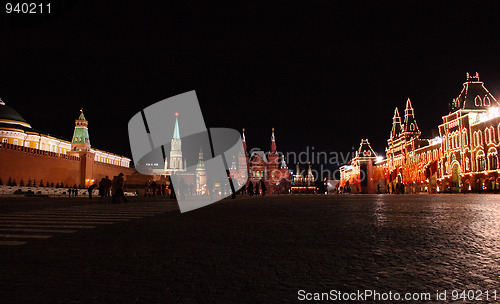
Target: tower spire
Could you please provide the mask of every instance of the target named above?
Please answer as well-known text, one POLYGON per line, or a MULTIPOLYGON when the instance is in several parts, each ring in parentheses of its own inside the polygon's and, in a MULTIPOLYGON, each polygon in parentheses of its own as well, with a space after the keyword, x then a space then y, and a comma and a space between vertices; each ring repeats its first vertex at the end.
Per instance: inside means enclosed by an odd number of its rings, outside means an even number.
POLYGON ((180 136, 178 122, 178 112, 175 113, 176 119, 175 126, 174 128, 173 139, 180 139, 180 136))
POLYGON ((412 136, 416 135, 420 135, 420 132, 417 125, 414 115, 414 110, 412 107, 411 102, 409 97, 407 100, 405 112, 404 125, 404 132, 408 135, 412 136))
POLYGON ((178 112, 175 113, 176 118, 173 135, 171 142, 171 146, 169 164, 169 171, 181 171, 186 170, 186 163, 184 160, 184 165, 183 167, 182 155, 181 142, 178 121, 178 112))
POLYGON ((247 149, 247 147, 245 135, 245 128, 243 128, 242 131, 242 140, 244 149, 244 153, 246 153, 247 149))
POLYGON ((393 124, 391 132, 391 138, 395 138, 398 137, 402 130, 401 121, 401 120, 398 109, 396 106, 394 113, 393 120, 393 124))
POLYGON ((284 156, 282 157, 281 168, 279 169, 288 169, 286 162, 286 160, 284 156))
POLYGON ((276 144, 275 139, 274 128, 272 128, 271 143, 271 152, 274 153, 276 152, 276 144))
POLYGON ((83 113, 83 109, 84 108, 80 109, 80 113, 79 117, 75 121, 75 127, 74 132, 71 143, 72 149, 74 151, 90 151, 90 141, 88 129, 88 122, 85 118, 83 113))

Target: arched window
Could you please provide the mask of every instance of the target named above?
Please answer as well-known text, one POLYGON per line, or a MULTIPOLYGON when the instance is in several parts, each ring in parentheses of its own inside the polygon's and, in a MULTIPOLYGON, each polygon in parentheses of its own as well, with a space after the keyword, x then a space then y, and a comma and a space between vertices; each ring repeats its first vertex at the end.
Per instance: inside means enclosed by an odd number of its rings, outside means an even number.
POLYGON ((488 156, 488 160, 489 170, 496 170, 498 167, 498 161, 497 154, 489 154, 488 156))
POLYGON ((485 136, 484 135, 485 139, 485 144, 491 143, 490 142, 490 132, 488 128, 486 128, 484 132, 485 136))
POLYGON ((482 100, 480 96, 478 95, 477 95, 474 100, 475 102, 475 106, 482 106, 483 104, 482 105, 482 100))
POLYGON ((490 106, 491 104, 491 102, 489 96, 485 95, 485 97, 483 99, 483 105, 486 106, 490 106))
POLYGON ((496 170, 498 167, 498 161, 497 152, 496 148, 493 147, 488 150, 488 166, 489 170, 496 170))
POLYGON ((467 134, 465 131, 462 136, 463 145, 466 146, 468 145, 468 141, 467 134))
POLYGON ((479 129, 478 134, 478 145, 483 145, 483 138, 482 133, 479 129))
POLYGON ((495 130, 493 126, 491 126, 490 129, 490 142, 495 143, 496 141, 495 134, 495 130))
POLYGON ((485 159, 484 154, 481 154, 477 156, 477 171, 485 171, 486 167, 486 163, 485 159))

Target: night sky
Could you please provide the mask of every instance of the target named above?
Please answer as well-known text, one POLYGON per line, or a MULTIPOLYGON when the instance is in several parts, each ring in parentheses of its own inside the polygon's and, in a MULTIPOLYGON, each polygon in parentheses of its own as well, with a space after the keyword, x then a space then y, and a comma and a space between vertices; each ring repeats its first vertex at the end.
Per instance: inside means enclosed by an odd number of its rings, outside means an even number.
POLYGON ((232 2, 207 3, 199 5, 165 1, 128 4, 79 1, 68 3, 52 1, 52 16, 6 15, 2 4, 0 16, 0 96, 35 128, 70 140, 81 106, 88 120, 92 147, 130 156, 127 128, 128 120, 144 107, 168 97, 195 89, 208 127, 246 128, 248 146, 269 150, 271 128, 275 127, 278 150, 302 152, 308 145, 324 151, 350 151, 359 145, 361 138, 368 138, 376 152, 383 153, 390 130, 394 108, 398 106, 402 115, 407 97, 412 99, 417 121, 424 137, 435 137, 442 116, 448 113, 448 103, 460 93, 467 72, 477 72, 495 97, 500 98, 500 24, 499 7, 477 8, 471 1, 467 6, 426 4, 410 7, 406 0, 399 6, 376 4, 372 2, 351 2, 349 7, 338 1, 248 1, 246 5, 237 5, 232 2))

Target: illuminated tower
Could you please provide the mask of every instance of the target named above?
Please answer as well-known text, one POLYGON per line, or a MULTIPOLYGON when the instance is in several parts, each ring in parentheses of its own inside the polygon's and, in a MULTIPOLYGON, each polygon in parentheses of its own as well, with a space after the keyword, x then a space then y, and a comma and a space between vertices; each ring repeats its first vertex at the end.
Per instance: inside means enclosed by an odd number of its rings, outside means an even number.
POLYGON ((302 174, 300 170, 299 162, 297 162, 296 169, 296 173, 294 177, 294 185, 298 186, 303 184, 304 182, 302 174))
POLYGON ((182 171, 183 169, 182 154, 181 145, 181 141, 178 122, 178 113, 176 112, 175 114, 176 118, 174 130, 173 135, 171 142, 171 149, 170 154, 168 171, 182 171))
POLYGON ((402 129, 401 122, 401 120, 398 109, 396 106, 394 113, 393 120, 393 124, 390 136, 393 139, 397 139, 401 133, 402 129))
MULTIPOLYGON (((242 137, 243 147, 243 152, 239 153, 238 158, 238 175, 242 177, 246 177, 248 173, 249 172, 245 172, 245 171, 250 169, 249 164, 249 156, 247 152, 247 148, 245 134, 245 129, 243 129, 242 137)), ((243 178, 238 182, 244 183, 243 178)))
POLYGON ((204 166, 203 154, 202 147, 200 147, 199 157, 196 169, 196 192, 199 193, 203 191, 206 187, 206 180, 207 180, 205 167, 204 166))
POLYGON ((269 168, 268 173, 270 178, 269 179, 270 183, 274 184, 278 181, 280 177, 279 164, 279 155, 276 150, 276 144, 275 139, 274 128, 272 128, 270 151, 268 154, 268 166, 269 168))
POLYGON ((312 172, 312 166, 310 161, 309 163, 308 172, 306 178, 305 177, 305 182, 307 185, 308 186, 314 185, 314 176, 312 172))
POLYGON ((75 127, 73 137, 71 143, 71 152, 68 152, 69 155, 78 156, 80 159, 80 175, 79 179, 80 181, 79 185, 87 187, 94 182, 93 176, 94 172, 93 167, 95 154, 91 150, 88 128, 88 122, 85 117, 83 113, 83 109, 81 109, 79 117, 75 121, 75 127))
POLYGON ((414 110, 412 107, 410 99, 408 98, 407 100, 405 112, 404 125, 404 134, 407 139, 420 136, 421 132, 420 132, 416 121, 414 115, 414 110))
POLYGON ((83 108, 79 111, 81 112, 77 120, 75 120, 75 127, 73 136, 71 144, 71 150, 77 152, 90 151, 90 146, 91 148, 88 129, 88 122, 85 117, 83 113, 83 108))

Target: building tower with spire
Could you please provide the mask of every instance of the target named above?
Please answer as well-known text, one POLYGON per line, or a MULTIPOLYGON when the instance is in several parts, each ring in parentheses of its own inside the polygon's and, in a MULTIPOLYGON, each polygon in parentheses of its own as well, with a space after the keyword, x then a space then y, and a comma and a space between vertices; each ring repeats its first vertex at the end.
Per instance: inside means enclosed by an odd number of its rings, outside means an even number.
POLYGON ((197 194, 201 194, 205 191, 206 187, 206 180, 207 182, 206 172, 204 164, 203 154, 202 147, 200 147, 199 157, 196 169, 196 192, 197 194))
MULTIPOLYGON (((245 130, 243 127, 242 132, 243 151, 239 153, 238 158, 238 175, 243 177, 248 175, 248 172, 244 172, 250 169, 249 164, 249 156, 247 151, 247 147, 245 135, 245 130)), ((239 182, 242 183, 244 182, 242 178, 239 182)))
POLYGON ((88 122, 85 117, 83 113, 83 109, 81 109, 79 117, 75 121, 75 127, 74 132, 71 143, 71 150, 77 152, 86 152, 90 151, 90 141, 88 129, 88 122))
POLYGON ((179 130, 178 117, 179 113, 175 113, 176 118, 175 123, 173 135, 171 142, 171 148, 169 157, 169 161, 165 163, 165 168, 169 168, 166 170, 169 172, 183 171, 185 170, 184 166, 185 162, 183 164, 181 144, 181 139, 179 130))
POLYGON ((416 120, 414 116, 414 110, 412 107, 411 102, 409 97, 407 100, 405 112, 404 124, 404 128, 403 133, 406 139, 408 140, 412 138, 416 138, 420 136, 421 133, 418 127, 416 120))
POLYGON ((83 113, 83 109, 80 109, 80 113, 79 117, 75 121, 75 127, 73 137, 71 143, 71 150, 68 154, 80 157, 80 185, 87 187, 94 182, 94 165, 95 151, 91 150, 90 140, 89 135, 88 126, 88 122, 85 117, 83 113))
POLYGON ((279 170, 279 154, 277 153, 276 146, 274 130, 274 128, 272 128, 271 140, 270 151, 267 156, 269 164, 268 167, 269 167, 267 171, 269 181, 274 184, 279 180, 281 176, 281 172, 279 170))
POLYGON ((308 172, 306 177, 305 178, 305 182, 307 185, 308 186, 313 186, 314 184, 314 176, 312 172, 312 166, 310 161, 309 163, 308 172))
POLYGON ((399 113, 398 108, 396 107, 394 112, 392 130, 391 128, 390 138, 395 139, 397 139, 401 133, 402 129, 401 120, 399 113))
POLYGON ((294 185, 300 186, 303 185, 304 181, 302 174, 302 172, 300 170, 299 162, 297 162, 296 167, 296 173, 293 180, 294 185))

